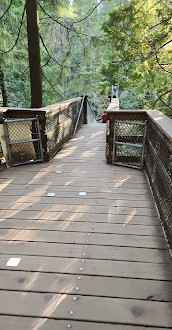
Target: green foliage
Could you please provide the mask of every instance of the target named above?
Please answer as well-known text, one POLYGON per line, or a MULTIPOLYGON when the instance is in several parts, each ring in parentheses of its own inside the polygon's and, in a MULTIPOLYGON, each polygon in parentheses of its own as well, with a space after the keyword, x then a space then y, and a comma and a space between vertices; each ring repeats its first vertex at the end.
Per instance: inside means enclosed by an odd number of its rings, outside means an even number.
MULTIPOLYGON (((100 67, 101 62, 106 54, 106 48, 102 39, 101 22, 107 17, 107 13, 111 6, 110 1, 103 1, 99 7, 95 8, 97 1, 90 0, 89 5, 87 1, 75 0, 71 1, 65 0, 62 1, 54 0, 45 1, 39 0, 39 21, 40 33, 43 40, 44 44, 40 42, 42 70, 43 74, 43 95, 44 105, 55 103, 64 99, 73 97, 84 94, 88 94, 92 100, 93 108, 103 110, 107 107, 105 97, 100 95, 100 89, 98 85, 101 80, 100 67)), ((20 37, 13 50, 5 54, 2 52, 10 50, 16 40, 24 6, 26 1, 24 0, 15 0, 6 14, 0 21, 0 32, 1 42, 0 49, 1 63, 5 76, 5 80, 8 96, 9 105, 28 107, 30 104, 30 92, 27 43, 26 20, 25 15, 21 31, 20 37)), ((10 0, 4 0, 0 10, 0 16, 5 12, 10 3, 10 0)))
POLYGON ((121 93, 120 96, 120 108, 123 109, 143 109, 145 107, 146 103, 146 95, 144 94, 139 93, 135 90, 127 90, 127 89, 121 93))
MULTIPOLYGON (((86 1, 76 0, 71 1, 67 0, 39 0, 39 27, 43 43, 40 42, 43 85, 43 95, 44 105, 52 104, 62 100, 87 93, 92 101, 93 110, 100 112, 106 109, 108 102, 107 97, 111 92, 111 85, 118 83, 121 91, 120 100, 121 107, 126 109, 135 108, 148 108, 155 107, 165 111, 169 115, 172 107, 171 103, 172 97, 170 85, 171 84, 172 56, 170 45, 171 36, 172 8, 169 0, 158 2, 151 0, 126 0, 118 0, 104 1, 96 8, 97 0, 86 1)), ((30 106, 30 90, 27 43, 26 15, 24 18, 19 39, 14 48, 6 54, 2 52, 10 50, 16 41, 23 11, 25 0, 15 0, 6 14, 0 21, 0 36, 1 40, 0 51, 0 59, 5 77, 5 82, 8 93, 9 105, 26 107, 30 106)), ((5 12, 11 0, 4 0, 0 10, 0 16, 5 12)))
MULTIPOLYGON (((159 2, 155 2, 151 0, 141 1, 130 0, 125 2, 120 6, 114 9, 110 12, 109 17, 105 24, 103 25, 103 29, 107 36, 111 46, 109 51, 107 63, 102 66, 102 73, 111 84, 119 83, 121 92, 129 88, 131 92, 137 87, 138 93, 151 96, 144 106, 155 107, 165 110, 170 107, 171 94, 170 85, 172 70, 172 62, 171 43, 172 31, 171 27, 172 19, 172 8, 169 1, 163 0, 159 2)), ((133 106, 135 106, 134 100, 133 106)))

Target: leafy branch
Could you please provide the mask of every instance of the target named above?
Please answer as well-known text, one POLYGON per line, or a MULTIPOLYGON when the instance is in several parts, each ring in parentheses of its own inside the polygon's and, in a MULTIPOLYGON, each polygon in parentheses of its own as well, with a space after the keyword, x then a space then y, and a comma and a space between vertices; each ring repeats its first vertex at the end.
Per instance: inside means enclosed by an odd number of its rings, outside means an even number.
POLYGON ((72 26, 73 23, 69 26, 64 23, 63 23, 59 20, 58 19, 53 17, 48 13, 45 10, 39 2, 39 6, 44 13, 45 14, 46 14, 48 18, 49 18, 53 21, 60 25, 68 31, 71 31, 79 35, 81 35, 86 36, 90 38, 98 39, 101 37, 95 36, 90 36, 90 35, 85 33, 79 32, 73 27, 72 26))
POLYGON ((66 68, 70 68, 68 66, 64 65, 59 62, 53 57, 51 55, 49 52, 49 51, 46 45, 45 44, 45 43, 41 35, 40 34, 40 39, 42 43, 42 44, 46 51, 49 57, 49 59, 53 60, 53 61, 61 67, 66 68))
POLYGON ((154 103, 153 102, 153 107, 154 107, 156 103, 160 100, 161 101, 164 103, 165 103, 166 106, 168 106, 168 108, 172 109, 171 107, 170 107, 167 105, 166 104, 164 101, 162 101, 162 97, 170 93, 172 93, 172 89, 169 90, 165 92, 159 96, 158 97, 154 103))
POLYGON ((5 11, 0 18, 1 19, 7 14, 10 9, 10 8, 12 4, 13 0, 11 0, 9 5, 5 11))
POLYGON ((1 54, 6 54, 12 51, 17 44, 17 43, 19 39, 23 23, 25 12, 26 8, 26 4, 25 4, 22 15, 19 28, 18 31, 17 37, 14 44, 13 45, 8 51, 0 51, 1 54))
POLYGON ((50 81, 42 71, 42 74, 45 79, 53 90, 57 95, 61 97, 61 99, 65 99, 64 98, 62 95, 62 94, 59 93, 54 87, 50 81))
POLYGON ((104 0, 100 0, 99 4, 98 2, 97 4, 94 8, 88 11, 85 17, 76 21, 71 22, 73 23, 73 24, 82 22, 83 21, 90 17, 94 12, 100 5, 103 1, 106 1, 104 0))

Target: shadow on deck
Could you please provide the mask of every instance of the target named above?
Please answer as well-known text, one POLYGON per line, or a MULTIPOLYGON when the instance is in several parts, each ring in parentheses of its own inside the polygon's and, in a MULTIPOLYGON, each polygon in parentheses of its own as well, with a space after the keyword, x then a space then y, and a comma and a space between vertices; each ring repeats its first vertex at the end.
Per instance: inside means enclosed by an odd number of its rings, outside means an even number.
POLYGON ((1 172, 0 197, 1 216, 0 227, 0 322, 2 330, 37 329, 51 330, 71 328, 77 330, 139 330, 157 328, 155 329, 172 328, 172 266, 170 257, 147 180, 144 172, 123 167, 108 165, 105 158, 105 134, 106 124, 89 124, 81 129, 77 134, 75 139, 69 141, 55 157, 48 163, 42 163, 13 168, 1 172), (22 258, 16 267, 6 265, 10 258, 22 258), (47 193, 55 193, 53 197, 47 197, 47 193))

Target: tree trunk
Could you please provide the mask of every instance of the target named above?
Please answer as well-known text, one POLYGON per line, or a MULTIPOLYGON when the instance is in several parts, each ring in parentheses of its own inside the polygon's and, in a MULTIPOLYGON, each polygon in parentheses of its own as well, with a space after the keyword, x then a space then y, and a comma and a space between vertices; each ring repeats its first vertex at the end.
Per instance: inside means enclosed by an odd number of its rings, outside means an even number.
POLYGON ((0 86, 2 95, 3 103, 3 107, 7 107, 8 103, 7 97, 7 93, 5 87, 4 78, 4 74, 2 69, 0 66, 0 86))
POLYGON ((37 108, 42 107, 42 74, 41 72, 40 53, 39 23, 38 18, 38 0, 26 0, 26 6, 27 24, 28 44, 29 60, 30 74, 31 96, 31 107, 33 108, 37 108))

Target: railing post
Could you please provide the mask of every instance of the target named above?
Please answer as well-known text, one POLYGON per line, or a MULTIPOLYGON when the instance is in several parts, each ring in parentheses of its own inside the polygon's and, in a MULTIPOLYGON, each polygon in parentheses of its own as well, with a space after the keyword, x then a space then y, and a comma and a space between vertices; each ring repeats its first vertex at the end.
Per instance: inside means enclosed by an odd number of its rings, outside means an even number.
POLYGON ((87 100, 88 96, 86 95, 85 95, 83 107, 83 123, 86 124, 87 124, 87 100))
MULTIPOLYGON (((81 101, 81 103, 77 119, 74 130, 73 134, 73 138, 74 138, 76 133, 80 117, 83 110, 83 108, 85 100, 86 95, 83 95, 81 101)), ((84 118, 83 121, 84 123, 84 118)))

